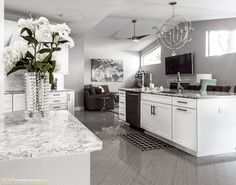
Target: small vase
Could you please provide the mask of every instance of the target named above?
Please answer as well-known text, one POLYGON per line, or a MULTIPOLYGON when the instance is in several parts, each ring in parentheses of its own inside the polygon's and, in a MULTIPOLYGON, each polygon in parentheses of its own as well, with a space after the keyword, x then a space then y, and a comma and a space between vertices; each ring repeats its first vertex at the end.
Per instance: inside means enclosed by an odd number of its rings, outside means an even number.
POLYGON ((27 72, 29 73, 25 73, 25 81, 26 101, 25 106, 26 104, 25 119, 28 120, 34 120, 43 119, 47 118, 49 111, 48 99, 49 89, 49 78, 47 74, 38 72, 39 73, 33 72, 27 72))

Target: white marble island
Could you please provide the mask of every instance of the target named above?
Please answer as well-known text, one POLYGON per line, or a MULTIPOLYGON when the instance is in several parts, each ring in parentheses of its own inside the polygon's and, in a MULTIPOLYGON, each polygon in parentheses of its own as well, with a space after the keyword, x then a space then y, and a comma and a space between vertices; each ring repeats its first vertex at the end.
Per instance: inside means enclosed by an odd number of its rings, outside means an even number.
POLYGON ((48 120, 35 123, 24 121, 24 112, 15 112, 4 115, 6 116, 1 120, 0 127, 0 179, 5 178, 47 180, 49 185, 62 185, 66 184, 75 185, 90 185, 90 152, 96 151, 102 149, 102 142, 69 112, 64 110, 62 111, 51 111, 48 120))

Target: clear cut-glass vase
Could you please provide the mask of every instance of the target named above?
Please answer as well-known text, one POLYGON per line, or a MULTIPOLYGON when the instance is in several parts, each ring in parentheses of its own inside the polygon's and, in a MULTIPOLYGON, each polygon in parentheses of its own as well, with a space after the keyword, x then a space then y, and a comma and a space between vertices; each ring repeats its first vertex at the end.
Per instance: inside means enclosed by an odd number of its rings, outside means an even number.
POLYGON ((48 99, 49 89, 49 78, 47 74, 38 72, 27 72, 29 73, 25 73, 25 90, 26 94, 25 103, 26 106, 25 117, 26 120, 38 120, 47 118, 49 111, 48 99))

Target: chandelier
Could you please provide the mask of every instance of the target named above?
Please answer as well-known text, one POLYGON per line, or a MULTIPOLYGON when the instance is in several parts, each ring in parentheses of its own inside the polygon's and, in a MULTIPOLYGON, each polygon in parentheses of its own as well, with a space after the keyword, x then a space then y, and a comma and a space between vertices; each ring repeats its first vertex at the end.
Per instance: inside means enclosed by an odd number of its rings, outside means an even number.
POLYGON ((170 2, 169 5, 171 5, 173 8, 173 14, 165 23, 158 27, 154 27, 154 28, 156 31, 157 42, 161 44, 164 47, 168 48, 172 50, 172 56, 176 55, 175 49, 176 50, 177 50, 183 47, 187 42, 191 41, 190 32, 194 31, 193 30, 192 25, 190 20, 180 15, 175 15, 175 5, 178 3, 176 2, 170 2))

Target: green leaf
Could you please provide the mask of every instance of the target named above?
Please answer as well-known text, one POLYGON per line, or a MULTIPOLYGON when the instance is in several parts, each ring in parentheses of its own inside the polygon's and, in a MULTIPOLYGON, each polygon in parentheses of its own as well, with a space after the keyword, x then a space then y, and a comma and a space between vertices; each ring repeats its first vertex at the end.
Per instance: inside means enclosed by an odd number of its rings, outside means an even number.
POLYGON ((26 57, 33 59, 34 59, 34 56, 28 51, 27 50, 26 57))
POLYGON ((68 42, 70 42, 66 40, 62 40, 57 42, 60 44, 64 44, 68 42))
POLYGON ((43 62, 47 62, 51 61, 52 57, 52 52, 50 52, 46 58, 45 56, 45 60, 44 58, 43 62))
POLYGON ((52 65, 48 64, 47 65, 43 65, 45 66, 41 69, 41 72, 45 72, 49 71, 52 67, 52 65))
POLYGON ((47 43, 43 43, 43 46, 47 47, 48 49, 49 47, 47 43))
POLYGON ((40 62, 36 62, 35 65, 35 67, 41 71, 42 69, 45 65, 44 63, 40 62))
POLYGON ((31 38, 32 34, 32 31, 28 28, 24 27, 21 31, 21 35, 22 34, 26 31, 31 38))
POLYGON ((16 66, 27 65, 29 62, 22 59, 23 60, 18 61, 16 64, 16 66))
POLYGON ((52 52, 59 51, 61 51, 61 48, 57 47, 53 47, 52 50, 52 52))
POLYGON ((55 60, 51 60, 53 61, 50 61, 50 63, 52 66, 53 67, 49 70, 48 71, 49 73, 53 73, 55 69, 56 65, 56 61, 55 60))
POLYGON ((47 48, 43 48, 45 49, 40 49, 42 50, 38 51, 38 53, 43 54, 43 53, 47 53, 51 52, 51 49, 47 48))
POLYGON ((49 83, 52 84, 54 80, 54 78, 53 73, 49 73, 49 83))
POLYGON ((11 69, 7 74, 7 76, 11 74, 12 73, 17 72, 15 71, 26 69, 24 65, 18 65, 20 66, 16 66, 11 69))
POLYGON ((21 36, 21 37, 30 43, 32 43, 36 45, 38 44, 38 41, 34 38, 30 36, 21 36))

